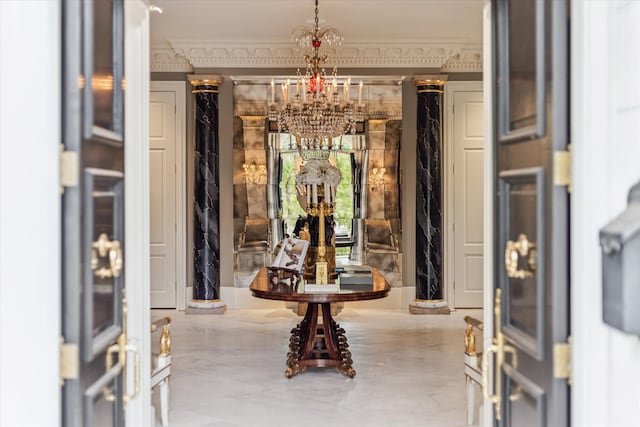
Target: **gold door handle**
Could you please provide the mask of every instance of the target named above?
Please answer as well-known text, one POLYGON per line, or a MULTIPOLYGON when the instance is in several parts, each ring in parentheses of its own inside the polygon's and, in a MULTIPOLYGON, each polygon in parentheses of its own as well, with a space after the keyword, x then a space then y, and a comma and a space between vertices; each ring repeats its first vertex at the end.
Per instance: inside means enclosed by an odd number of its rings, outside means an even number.
MULTIPOLYGON (((115 343, 108 347, 106 354, 105 366, 107 371, 111 370, 114 365, 114 356, 116 353, 118 362, 122 367, 122 372, 124 373, 123 384, 123 394, 122 399, 125 404, 129 401, 134 399, 139 395, 140 389, 140 352, 136 346, 128 342, 126 330, 127 315, 128 309, 126 299, 123 297, 122 305, 123 315, 122 320, 123 324, 123 328, 122 332, 115 343), (127 359, 128 353, 134 353, 134 393, 130 395, 127 391, 127 359)), ((112 387, 104 387, 103 394, 107 401, 114 401, 116 397, 112 387)))
POLYGON ((122 304, 122 312, 123 332, 118 339, 118 343, 120 351, 120 355, 124 368, 124 377, 123 382, 124 386, 123 395, 123 403, 125 404, 129 401, 134 399, 139 395, 140 389, 140 353, 138 347, 128 341, 127 332, 127 325, 128 305, 125 297, 123 297, 122 304), (126 365, 127 363, 127 355, 130 353, 134 353, 134 394, 129 394, 127 390, 128 386, 126 365))
MULTIPOLYGON (((140 353, 137 346, 130 344, 125 344, 125 349, 126 353, 133 352, 135 356, 134 375, 134 394, 128 394, 126 389, 126 385, 127 381, 124 381, 125 385, 125 392, 123 398, 125 403, 136 398, 139 394, 140 390, 140 353)), ((125 375, 126 378, 126 372, 125 375)))
MULTIPOLYGON (((493 344, 488 347, 485 351, 482 362, 483 393, 485 398, 491 402, 494 406, 496 420, 501 420, 502 392, 502 372, 506 354, 510 355, 510 363, 513 368, 517 370, 518 362, 518 356, 516 348, 510 345, 505 343, 505 338, 501 328, 501 289, 497 288, 495 292, 494 312, 495 318, 495 336, 492 340, 493 344), (493 354, 492 361, 494 363, 489 363, 489 356, 493 354), (492 386, 491 393, 489 387, 492 386)), ((509 400, 513 401, 518 400, 521 396, 521 389, 518 385, 515 392, 509 396, 509 400)))
POLYGON ((490 382, 490 377, 493 381, 494 375, 493 371, 489 376, 489 369, 494 366, 488 362, 490 354, 497 355, 499 348, 495 344, 486 349, 482 358, 482 369, 483 391, 484 397, 499 408, 500 400, 500 394, 499 389, 501 385, 497 382, 490 382), (492 385, 492 389, 490 393, 489 389, 490 385, 492 385))
POLYGON ((99 234, 98 240, 94 241, 92 245, 92 257, 91 264, 94 275, 100 278, 119 277, 122 271, 123 265, 123 256, 120 242, 116 240, 111 241, 106 233, 99 234), (109 262, 108 267, 99 267, 99 258, 104 258, 108 257, 109 262))
MULTIPOLYGON (((118 342, 110 346, 107 350, 105 364, 106 371, 110 371, 114 365, 114 355, 118 354, 118 360, 121 364, 125 373, 123 381, 124 386, 123 399, 124 403, 134 399, 139 395, 140 389, 140 354, 138 348, 131 344, 122 345, 124 333, 118 338, 118 342), (131 352, 134 353, 135 358, 134 371, 134 393, 130 395, 127 391, 127 378, 126 359, 127 353, 131 352)), ((111 386, 103 388, 103 394, 106 401, 115 401, 116 397, 111 386)))
POLYGON ((501 420, 501 378, 502 366, 504 359, 504 337, 501 330, 501 288, 495 289, 494 311, 495 321, 494 327, 495 335, 492 339, 492 343, 485 352, 482 363, 483 383, 483 395, 494 405, 495 416, 496 420, 501 420), (492 353, 494 355, 492 363, 489 363, 489 357, 492 353), (490 367, 495 367, 490 376, 489 373, 490 367), (492 385, 492 392, 489 394, 489 386, 492 385))
POLYGON ((523 279, 528 278, 533 276, 537 266, 537 252, 535 243, 529 241, 527 235, 521 232, 516 242, 510 240, 506 242, 506 246, 504 258, 505 268, 508 278, 523 279), (522 269, 519 268, 519 261, 520 257, 527 257, 528 270, 522 269))

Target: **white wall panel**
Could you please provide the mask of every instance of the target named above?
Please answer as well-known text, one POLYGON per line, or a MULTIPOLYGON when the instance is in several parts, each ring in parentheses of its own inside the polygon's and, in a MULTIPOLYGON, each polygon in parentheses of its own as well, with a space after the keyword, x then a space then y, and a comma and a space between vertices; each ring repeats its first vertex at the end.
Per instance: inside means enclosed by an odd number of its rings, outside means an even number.
POLYGON ((0 308, 0 426, 56 426, 60 417, 59 352, 61 303, 60 270, 60 203, 59 180, 60 118, 60 48, 60 5, 58 1, 13 1, 1 0, 0 6, 0 308))
POLYGON ((628 189, 640 179, 640 87, 637 76, 640 58, 640 1, 593 0, 588 2, 572 1, 572 63, 577 65, 572 69, 572 151, 573 155, 572 230, 572 318, 573 354, 572 417, 574 426, 596 427, 603 426, 629 427, 638 425, 638 385, 640 381, 640 341, 637 337, 624 334, 602 322, 602 286, 601 253, 597 236, 600 228, 626 208, 628 189), (607 90, 594 90, 594 81, 607 81, 607 90))
POLYGON ((482 292, 483 288, 483 256, 471 255, 465 257, 465 278, 464 283, 465 291, 478 291, 482 292))
POLYGON ((484 211, 481 207, 483 206, 483 169, 484 153, 482 149, 469 148, 464 150, 463 158, 464 160, 460 172, 464 174, 463 179, 465 183, 463 189, 464 193, 464 208, 467 213, 464 219, 465 223, 464 231, 464 244, 476 244, 482 249, 483 241, 483 229, 484 211))

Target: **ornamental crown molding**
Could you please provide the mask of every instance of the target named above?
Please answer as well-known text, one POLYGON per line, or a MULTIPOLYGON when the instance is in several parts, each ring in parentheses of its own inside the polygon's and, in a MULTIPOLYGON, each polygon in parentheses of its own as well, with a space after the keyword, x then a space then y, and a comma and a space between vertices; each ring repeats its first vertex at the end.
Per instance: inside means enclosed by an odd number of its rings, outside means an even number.
MULTIPOLYGON (((303 60, 303 49, 292 47, 290 42, 262 44, 254 43, 225 43, 206 41, 178 40, 169 40, 171 47, 151 48, 151 72, 166 72, 171 71, 190 72, 198 68, 280 68, 284 67, 301 68, 306 66, 303 60)), ((441 41, 430 42, 408 41, 399 43, 372 42, 351 44, 324 50, 331 57, 330 66, 349 67, 393 68, 438 68, 448 72, 482 72, 482 54, 480 45, 441 41)))
POLYGON ((190 73, 194 71, 194 68, 188 59, 177 53, 172 48, 162 47, 155 47, 151 46, 150 51, 150 72, 185 72, 190 73))

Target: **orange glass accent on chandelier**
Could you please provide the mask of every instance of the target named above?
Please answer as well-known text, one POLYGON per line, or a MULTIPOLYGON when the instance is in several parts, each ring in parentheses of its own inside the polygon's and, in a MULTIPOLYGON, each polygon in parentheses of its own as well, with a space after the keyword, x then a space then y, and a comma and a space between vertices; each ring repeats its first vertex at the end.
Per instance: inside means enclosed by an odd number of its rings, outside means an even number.
POLYGON ((314 93, 322 93, 324 90, 324 84, 325 78, 321 77, 319 73, 315 73, 313 77, 309 79, 309 90, 314 93))

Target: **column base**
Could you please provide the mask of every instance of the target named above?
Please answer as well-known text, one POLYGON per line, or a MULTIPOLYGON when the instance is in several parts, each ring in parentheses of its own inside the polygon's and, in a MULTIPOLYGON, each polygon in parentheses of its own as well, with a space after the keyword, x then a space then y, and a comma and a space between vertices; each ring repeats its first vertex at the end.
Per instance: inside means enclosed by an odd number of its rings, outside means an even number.
POLYGON ((193 300, 188 302, 185 312, 187 314, 223 314, 226 312, 227 306, 222 300, 218 299, 219 300, 193 300))
POLYGON ((415 300, 413 303, 409 304, 409 312, 412 314, 450 314, 451 310, 448 304, 445 300, 415 300))

